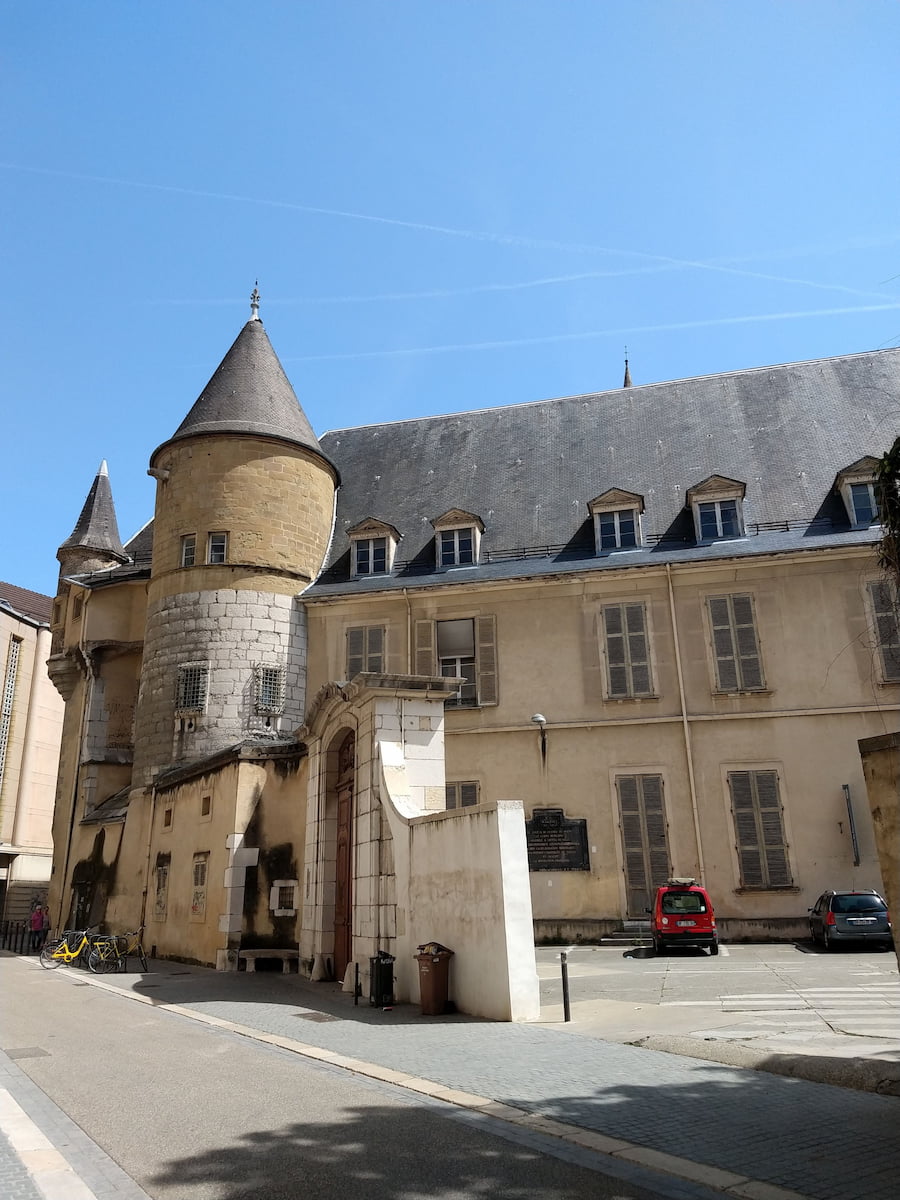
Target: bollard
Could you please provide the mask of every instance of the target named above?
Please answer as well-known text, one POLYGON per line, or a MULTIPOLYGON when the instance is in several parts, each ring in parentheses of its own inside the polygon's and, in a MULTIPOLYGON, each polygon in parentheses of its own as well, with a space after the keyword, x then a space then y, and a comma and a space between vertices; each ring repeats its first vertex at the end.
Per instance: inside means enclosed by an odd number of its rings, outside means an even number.
POLYGON ((567 952, 563 950, 560 954, 563 1000, 564 1022, 570 1022, 571 1018, 569 995, 568 973, 567 952))

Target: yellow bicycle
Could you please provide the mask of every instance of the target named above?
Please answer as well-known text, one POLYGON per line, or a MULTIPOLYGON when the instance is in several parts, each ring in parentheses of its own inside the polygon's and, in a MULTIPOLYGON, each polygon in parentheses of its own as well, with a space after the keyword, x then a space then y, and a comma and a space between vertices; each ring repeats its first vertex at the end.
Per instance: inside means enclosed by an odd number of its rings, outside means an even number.
POLYGON ((47 969, 54 969, 62 965, 72 965, 85 958, 93 945, 94 936, 89 929, 80 931, 68 930, 64 932, 62 937, 45 943, 40 952, 40 961, 42 966, 47 969))
POLYGON ((137 930, 117 935, 101 935, 93 938, 87 961, 89 969, 93 972, 102 974, 117 971, 121 968, 127 970, 127 958, 134 954, 139 960, 142 971, 146 973, 150 967, 141 941, 144 930, 144 925, 137 930))

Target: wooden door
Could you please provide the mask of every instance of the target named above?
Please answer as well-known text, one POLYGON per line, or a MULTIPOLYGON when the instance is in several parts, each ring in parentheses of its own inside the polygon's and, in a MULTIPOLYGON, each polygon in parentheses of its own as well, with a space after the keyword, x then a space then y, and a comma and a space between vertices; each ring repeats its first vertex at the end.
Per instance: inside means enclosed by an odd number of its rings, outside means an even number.
POLYGON ((352 957, 352 874, 354 773, 355 742, 352 734, 346 738, 339 751, 339 766, 336 790, 337 800, 336 866, 334 920, 334 971, 336 979, 342 980, 352 957))

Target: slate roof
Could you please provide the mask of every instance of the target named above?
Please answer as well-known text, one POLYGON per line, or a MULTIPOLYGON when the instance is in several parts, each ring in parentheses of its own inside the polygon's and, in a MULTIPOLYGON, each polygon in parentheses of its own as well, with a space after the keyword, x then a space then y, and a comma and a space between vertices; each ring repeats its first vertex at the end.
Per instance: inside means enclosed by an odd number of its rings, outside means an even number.
POLYGON ((312 450, 324 458, 320 445, 259 319, 254 317, 246 323, 195 403, 172 437, 151 455, 151 466, 162 447, 174 441, 200 434, 257 434, 290 442, 312 450))
POLYGON ((53 601, 52 597, 0 581, 0 604, 4 605, 18 615, 22 615, 40 624, 49 624, 52 610, 53 601))
MULTIPOLYGON (((848 519, 833 485, 838 471, 868 453, 880 457, 900 432, 900 348, 468 412, 326 432, 320 444, 342 473, 335 530, 327 568, 306 595, 360 592, 374 588, 530 574, 608 565, 638 565, 662 554, 713 557, 821 546, 827 536, 848 534, 848 519), (696 548, 686 492, 713 474, 744 482, 743 512, 749 538, 696 548), (587 502, 612 487, 643 495, 645 550, 596 558, 587 502), (393 578, 349 579, 349 530, 368 516, 391 523, 403 534, 393 578), (481 566, 435 571, 433 518, 454 507, 478 514, 484 522, 481 566), (547 560, 542 568, 528 558, 547 560)), ((849 541, 876 541, 878 530, 849 534, 849 541)))
POLYGON ((72 533, 61 545, 60 549, 79 547, 102 551, 123 560, 127 557, 120 539, 106 462, 101 464, 72 533))

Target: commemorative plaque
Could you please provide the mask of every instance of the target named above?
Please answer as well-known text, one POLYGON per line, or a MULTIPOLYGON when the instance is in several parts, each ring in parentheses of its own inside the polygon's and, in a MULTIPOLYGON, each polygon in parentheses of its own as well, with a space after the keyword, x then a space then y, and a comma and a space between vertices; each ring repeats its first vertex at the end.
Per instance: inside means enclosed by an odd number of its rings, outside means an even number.
POLYGON ((533 809, 532 819, 526 821, 526 834, 529 871, 558 871, 581 870, 586 871, 590 869, 587 837, 586 820, 566 818, 562 809, 548 809, 533 809))

